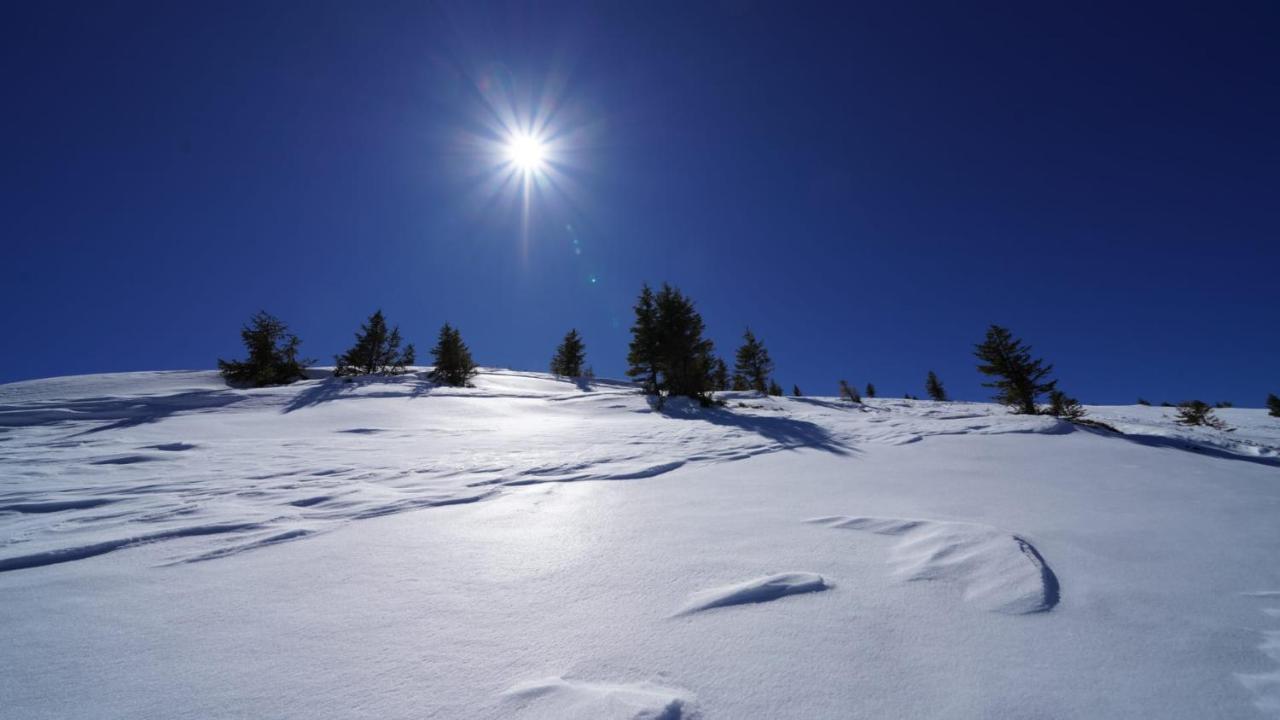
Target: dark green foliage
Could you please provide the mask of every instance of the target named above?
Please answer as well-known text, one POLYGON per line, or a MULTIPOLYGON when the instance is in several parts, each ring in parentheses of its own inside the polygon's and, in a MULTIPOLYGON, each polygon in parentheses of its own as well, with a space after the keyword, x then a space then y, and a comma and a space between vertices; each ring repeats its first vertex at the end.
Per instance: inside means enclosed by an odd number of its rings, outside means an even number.
POLYGON ((931 400, 938 401, 947 401, 948 397, 944 387, 934 371, 929 370, 926 379, 926 391, 931 400))
POLYGON ((627 375, 639 381, 646 394, 655 394, 659 392, 658 381, 659 341, 658 314, 654 292, 645 284, 634 308, 635 321, 632 327, 632 337, 627 358, 628 366, 627 375))
POLYGON ((1269 411, 1269 415, 1275 417, 1280 417, 1280 397, 1279 397, 1273 393, 1269 394, 1266 401, 1266 405, 1269 411))
POLYGON ((682 396, 696 399, 705 404, 710 403, 709 393, 713 390, 715 363, 713 342, 703 337, 705 326, 691 299, 666 283, 656 295, 645 285, 636 307, 636 323, 632 326, 633 338, 628 358, 628 375, 639 379, 646 392, 663 396, 682 396))
POLYGON ((865 390, 865 397, 870 398, 876 398, 876 389, 873 383, 867 383, 865 390))
POLYGON ((775 380, 770 380, 768 388, 768 394, 772 396, 783 396, 783 389, 775 380))
POLYGON ((389 331, 381 310, 377 310, 361 327, 360 331, 356 333, 356 344, 345 353, 336 357, 335 376, 342 376, 369 374, 395 374, 403 372, 406 366, 411 365, 415 362, 415 352, 412 344, 407 345, 402 352, 400 348, 401 337, 397 326, 389 331))
POLYGON ((1224 431, 1229 426, 1214 414, 1212 407, 1200 400, 1191 400, 1179 403, 1177 413, 1176 422, 1183 425, 1194 426, 1205 426, 1224 431))
POLYGON ((722 358, 716 358, 712 373, 712 386, 715 391, 725 391, 730 389, 730 378, 727 365, 722 358))
POLYGON ((803 396, 802 392, 798 386, 793 384, 792 396, 799 397, 803 396))
POLYGON ((431 380, 439 384, 459 387, 466 386, 471 378, 476 374, 476 368, 468 348, 460 336, 460 332, 447 322, 441 328, 436 346, 431 350, 434 361, 434 367, 430 375, 431 380))
POLYGON ((742 378, 747 388, 762 393, 766 392, 774 366, 767 350, 748 327, 743 336, 743 343, 736 352, 735 369, 735 375, 742 378))
POLYGON ((1050 403, 1048 414, 1067 420, 1078 420, 1086 414, 1084 409, 1077 400, 1068 396, 1061 390, 1054 389, 1049 393, 1050 403))
POLYGON ((1230 408, 1234 407, 1234 403, 1230 401, 1220 401, 1215 404, 1215 408, 1221 409, 1230 408))
POLYGON ((583 364, 585 360, 585 345, 576 329, 571 329, 565 336, 561 343, 557 348, 550 365, 550 372, 556 376, 576 378, 583 375, 583 364))
POLYGON ((1137 404, 1143 406, 1149 406, 1152 404, 1143 398, 1139 397, 1137 400, 1137 404))
POLYGON ((287 384, 305 377, 305 366, 313 361, 298 359, 299 338, 289 332, 286 323, 263 311, 259 311, 241 331, 242 340, 248 352, 248 358, 242 361, 218 359, 219 370, 229 383, 256 387, 287 384))
POLYGON ((851 386, 844 380, 839 380, 839 397, 842 399, 847 399, 852 402, 857 403, 861 403, 861 398, 856 389, 851 386))
POLYGON ((737 374, 732 375, 731 389, 735 391, 746 391, 751 389, 747 380, 744 376, 737 374))
POLYGON ((985 341, 975 347, 975 355, 981 362, 978 367, 980 373, 997 379, 982 385, 997 389, 996 400, 1010 407, 1015 413, 1037 414, 1037 400, 1041 394, 1051 392, 1056 388, 1056 381, 1047 379, 1053 368, 1039 359, 1033 359, 1030 354, 1031 348, 1012 336, 1008 330, 993 324, 988 330, 985 341))

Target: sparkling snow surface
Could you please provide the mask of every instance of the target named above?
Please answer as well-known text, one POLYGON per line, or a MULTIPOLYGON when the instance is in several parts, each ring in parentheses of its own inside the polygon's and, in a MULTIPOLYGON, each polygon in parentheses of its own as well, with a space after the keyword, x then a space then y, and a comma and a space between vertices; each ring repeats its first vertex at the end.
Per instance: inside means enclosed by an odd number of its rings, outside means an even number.
POLYGON ((830 398, 767 398, 727 392, 725 408, 705 409, 675 400, 659 411, 626 383, 577 384, 534 373, 490 370, 465 389, 435 388, 419 374, 348 382, 318 378, 283 388, 235 391, 210 372, 153 372, 71 377, 0 386, 0 718, 333 717, 456 718, 1041 717, 1280 717, 1280 420, 1255 409, 1218 410, 1233 432, 1178 427, 1166 407, 1090 407, 1090 416, 1126 434, 1079 428, 1050 418, 1013 416, 995 405, 877 399, 859 407, 830 398))

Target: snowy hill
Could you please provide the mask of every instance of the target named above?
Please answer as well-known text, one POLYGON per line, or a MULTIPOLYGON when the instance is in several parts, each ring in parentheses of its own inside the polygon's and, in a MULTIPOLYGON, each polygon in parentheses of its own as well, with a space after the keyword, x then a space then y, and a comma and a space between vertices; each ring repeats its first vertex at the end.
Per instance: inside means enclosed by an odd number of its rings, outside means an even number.
POLYGON ((536 373, 487 369, 466 389, 434 387, 419 374, 348 382, 319 378, 280 388, 233 390, 211 372, 152 372, 73 377, 0 385, 0 661, 0 717, 746 718, 751 717, 1280 717, 1280 421, 1261 410, 1218 410, 1233 432, 1177 427, 1171 408, 1089 407, 1089 415, 1124 434, 1007 413, 996 405, 878 399, 859 407, 830 398, 772 398, 725 392, 726 407, 709 409, 674 400, 659 411, 626 382, 567 382, 536 373))

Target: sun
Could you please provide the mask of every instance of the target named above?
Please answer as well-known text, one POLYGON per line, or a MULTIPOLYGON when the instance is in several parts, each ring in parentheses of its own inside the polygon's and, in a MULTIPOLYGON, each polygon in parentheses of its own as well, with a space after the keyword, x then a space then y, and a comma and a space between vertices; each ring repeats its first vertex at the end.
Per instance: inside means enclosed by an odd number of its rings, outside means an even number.
POLYGON ((530 134, 517 133, 511 136, 507 141, 506 152, 508 160, 516 167, 526 173, 533 173, 539 170, 545 161, 546 151, 544 143, 538 138, 530 134))

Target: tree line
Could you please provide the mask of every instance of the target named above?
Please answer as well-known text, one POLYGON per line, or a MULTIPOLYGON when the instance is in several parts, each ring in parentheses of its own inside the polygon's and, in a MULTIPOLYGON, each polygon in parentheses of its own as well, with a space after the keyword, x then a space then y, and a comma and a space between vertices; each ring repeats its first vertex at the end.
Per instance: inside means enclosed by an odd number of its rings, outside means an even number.
MULTIPOLYGON (((657 292, 645 283, 634 306, 626 374, 661 405, 668 397, 687 397, 709 406, 716 391, 750 391, 777 396, 783 395, 782 386, 772 377, 776 367, 764 343, 747 327, 735 354, 732 374, 725 360, 717 355, 693 300, 666 282, 657 292)), ((1002 326, 990 325, 983 341, 973 347, 978 371, 988 379, 982 386, 994 389, 994 399, 1019 414, 1044 414, 1084 423, 1085 410, 1077 400, 1063 392, 1052 377, 1053 365, 1033 356, 1031 347, 1002 326)), ((299 357, 300 341, 280 319, 260 310, 240 332, 248 357, 244 360, 217 360, 222 375, 233 384, 256 387, 286 384, 305 377, 305 368, 315 362, 299 357)), ((398 326, 389 327, 380 309, 361 324, 351 348, 335 357, 335 377, 402 373, 416 361, 413 343, 404 344, 398 326)), ((429 378, 442 385, 465 386, 476 373, 476 365, 458 329, 445 322, 431 351, 433 366, 429 378)), ((572 328, 555 348, 549 370, 558 377, 581 378, 593 375, 586 363, 586 345, 577 330, 572 328)), ((1228 429, 1208 404, 1196 399, 1178 404, 1178 423, 1228 429)), ((867 383, 862 392, 842 378, 838 383, 839 398, 858 404, 877 395, 874 383, 867 383)), ((950 396, 936 373, 929 369, 924 382, 925 393, 932 401, 947 402, 950 396)), ((1271 416, 1280 417, 1280 397, 1270 393, 1265 401, 1271 416)), ((792 386, 792 396, 803 395, 797 384, 792 386)))

